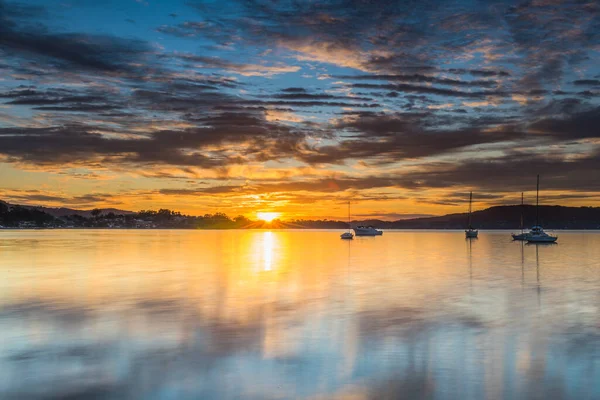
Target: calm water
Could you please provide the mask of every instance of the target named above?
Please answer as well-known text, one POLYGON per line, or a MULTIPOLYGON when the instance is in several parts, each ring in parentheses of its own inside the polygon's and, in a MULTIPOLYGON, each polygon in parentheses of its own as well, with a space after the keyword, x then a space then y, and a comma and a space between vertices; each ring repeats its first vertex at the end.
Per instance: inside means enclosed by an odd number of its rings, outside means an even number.
POLYGON ((562 232, 557 245, 525 245, 511 241, 507 232, 481 232, 479 240, 466 241, 462 232, 387 232, 381 237, 340 241, 338 231, 193 231, 60 230, 54 231, 0 231, 0 398, 215 399, 376 399, 417 398, 446 399, 600 399, 600 233, 562 232))

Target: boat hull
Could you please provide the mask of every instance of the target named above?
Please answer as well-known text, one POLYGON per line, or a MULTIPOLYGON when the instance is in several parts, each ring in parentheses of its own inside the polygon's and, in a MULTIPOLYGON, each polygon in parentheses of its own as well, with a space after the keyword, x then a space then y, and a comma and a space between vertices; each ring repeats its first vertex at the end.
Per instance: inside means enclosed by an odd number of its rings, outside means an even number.
POLYGON ((353 238, 353 234, 349 232, 347 232, 340 235, 340 238, 344 240, 352 240, 353 238))
POLYGON ((466 233, 465 234, 466 238, 477 238, 478 236, 478 231, 476 230, 468 230, 464 232, 466 233))
POLYGON ((557 237, 551 236, 548 236, 544 237, 529 237, 527 240, 528 243, 554 243, 557 241, 557 237))
POLYGON ((529 234, 525 233, 521 233, 523 234, 513 234, 511 235, 513 239, 513 240, 518 241, 524 241, 528 240, 529 234))

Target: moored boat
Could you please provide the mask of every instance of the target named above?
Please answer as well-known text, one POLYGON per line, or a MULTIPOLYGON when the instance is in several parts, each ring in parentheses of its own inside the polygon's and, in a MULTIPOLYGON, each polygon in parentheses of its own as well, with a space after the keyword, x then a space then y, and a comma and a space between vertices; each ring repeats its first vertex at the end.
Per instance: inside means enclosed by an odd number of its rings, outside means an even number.
POLYGON ((536 224, 530 231, 527 235, 525 240, 529 243, 552 243, 556 242, 558 238, 556 235, 552 235, 545 232, 539 223, 539 175, 537 175, 536 200, 536 224))
POLYGON ((471 217, 472 215, 472 192, 470 192, 469 205, 468 220, 467 229, 465 230, 465 234, 466 238, 477 238, 478 236, 478 230, 474 229, 472 226, 472 221, 471 217))
POLYGON ((379 236, 383 234, 382 230, 378 230, 372 226, 357 226, 353 228, 353 229, 356 236, 379 236))
POLYGON ((470 228, 466 230, 465 229, 465 234, 466 238, 477 238, 478 236, 478 230, 477 230, 470 228))
POLYGON ((534 226, 528 234, 526 239, 528 243, 554 243, 557 239, 557 235, 551 235, 545 232, 541 226, 534 226))
POLYGON ((352 240, 354 236, 350 230, 350 225, 351 227, 350 220, 350 202, 348 202, 348 226, 349 230, 348 231, 341 234, 340 237, 341 239, 348 240, 352 240))
POLYGON ((511 234, 513 240, 518 241, 526 241, 529 234, 528 232, 522 232, 524 233, 516 234, 511 234))
POLYGON ((524 205, 523 196, 523 192, 521 195, 521 212, 520 225, 521 233, 517 234, 514 233, 512 234, 511 235, 514 241, 523 241, 527 240, 529 233, 524 232, 524 222, 523 209, 524 205))

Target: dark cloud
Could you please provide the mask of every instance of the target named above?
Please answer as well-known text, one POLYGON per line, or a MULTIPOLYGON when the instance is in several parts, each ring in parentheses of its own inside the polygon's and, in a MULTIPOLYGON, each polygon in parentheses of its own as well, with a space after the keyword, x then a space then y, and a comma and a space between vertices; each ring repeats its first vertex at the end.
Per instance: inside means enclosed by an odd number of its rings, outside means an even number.
POLYGON ((39 57, 61 63, 71 67, 112 73, 119 72, 134 72, 133 62, 140 62, 152 53, 152 49, 145 41, 126 39, 111 36, 68 33, 61 34, 48 32, 42 29, 22 26, 11 19, 11 13, 6 12, 7 5, 0 5, 0 50, 4 51, 13 56, 18 55, 39 57))
POLYGON ((464 69, 458 69, 454 68, 447 71, 457 75, 469 74, 474 76, 485 77, 510 77, 511 75, 509 72, 500 70, 486 70, 464 69))
POLYGON ((291 87, 283 89, 282 88, 282 92, 291 93, 305 93, 306 91, 306 89, 301 87, 291 87))
POLYGON ((591 110, 570 115, 563 118, 548 118, 540 120, 530 125, 531 129, 540 131, 567 139, 596 138, 600 138, 600 132, 597 127, 600 126, 600 106, 591 110))
POLYGON ((507 93, 499 91, 476 91, 470 92, 451 89, 439 88, 428 86, 423 86, 407 84, 382 84, 360 83, 353 83, 348 85, 353 88, 382 90, 406 93, 414 93, 444 96, 448 96, 470 98, 476 98, 480 99, 490 96, 506 96, 507 93))
POLYGON ((22 190, 18 191, 14 191, 7 195, 7 198, 12 202, 25 205, 31 204, 36 205, 42 202, 57 202, 67 205, 80 206, 88 204, 94 204, 98 202, 108 202, 119 203, 116 199, 118 195, 106 193, 90 193, 85 195, 75 196, 57 196, 45 194, 38 190, 22 190))
POLYGON ((334 76, 334 78, 340 79, 365 81, 366 80, 380 80, 394 82, 428 83, 453 86, 472 87, 494 88, 498 86, 498 82, 489 80, 475 80, 469 81, 445 78, 441 78, 432 76, 418 74, 406 75, 387 75, 384 74, 380 75, 348 75, 334 76))
POLYGON ((351 177, 322 179, 293 182, 260 183, 235 186, 217 186, 209 188, 195 189, 161 189, 161 194, 178 195, 190 195, 210 193, 215 194, 238 192, 251 193, 295 192, 335 193, 347 190, 355 190, 398 186, 401 180, 390 177, 379 177, 374 176, 363 178, 355 178, 351 177))
POLYGON ((237 113, 225 112, 193 119, 197 128, 186 128, 178 130, 160 130, 130 138, 119 137, 118 133, 105 130, 105 134, 98 133, 95 129, 80 125, 42 128, 0 128, 0 153, 16 160, 34 163, 48 163, 55 164, 82 163, 94 161, 128 163, 160 163, 178 165, 194 165, 208 168, 258 159, 265 160, 281 157, 296 146, 297 142, 303 139, 302 132, 294 133, 288 128, 266 121, 263 113, 237 113), (244 144, 247 148, 236 156, 225 155, 226 146, 232 144, 244 144), (222 146, 221 150, 204 150, 209 146, 222 146))
MULTIPOLYGON (((514 190, 514 192, 529 191, 535 191, 535 174, 543 174, 542 190, 565 190, 595 192, 600 191, 600 186, 594 178, 595 172, 600 166, 600 155, 597 150, 576 160, 570 160, 558 154, 542 154, 518 152, 499 157, 483 160, 464 161, 460 163, 443 162, 430 165, 422 171, 410 174, 411 182, 415 183, 414 188, 426 188, 473 187, 492 192, 502 192, 514 190)), ((411 187, 409 181, 407 187, 411 187)))
POLYGON ((274 98, 285 100, 331 100, 329 99, 337 100, 341 100, 368 101, 372 101, 373 99, 365 97, 353 96, 340 96, 328 94, 322 94, 300 93, 286 93, 284 94, 275 95, 274 98))
POLYGON ((594 79, 583 79, 581 80, 577 80, 573 82, 574 85, 587 86, 596 86, 600 85, 600 80, 594 79))
MULTIPOLYGON (((294 101, 272 100, 268 101, 254 100, 245 100, 237 102, 240 104, 254 105, 277 106, 302 107, 345 107, 368 108, 377 108, 381 106, 377 103, 357 103, 334 101, 294 101)), ((344 97, 344 99, 348 100, 352 99, 352 97, 344 97)))
POLYGON ((109 111, 120 108, 118 106, 110 105, 73 105, 71 106, 50 106, 34 107, 35 110, 43 111, 66 112, 96 113, 109 111))
POLYGON ((107 107, 108 99, 103 93, 93 93, 89 91, 82 93, 75 91, 64 89, 52 89, 41 91, 30 88, 25 89, 15 90, 0 95, 1 98, 11 99, 4 104, 19 105, 42 106, 55 106, 62 105, 74 107, 75 105, 83 107, 87 106, 92 107, 98 107, 102 106, 107 107))
MULTIPOLYGON (((352 190, 365 190, 381 188, 400 188, 408 190, 420 190, 434 188, 457 188, 472 187, 481 190, 475 197, 489 201, 502 201, 506 196, 506 190, 517 192, 535 190, 535 175, 541 172, 544 177, 543 190, 578 191, 588 192, 576 198, 595 198, 594 193, 600 191, 600 185, 594 177, 600 165, 600 155, 597 151, 577 160, 571 160, 555 155, 541 155, 533 153, 519 154, 515 153, 486 160, 475 160, 458 163, 448 162, 438 162, 410 172, 392 174, 382 174, 360 177, 348 177, 308 180, 297 182, 258 183, 254 184, 219 186, 201 189, 163 189, 160 193, 172 195, 190 195, 240 193, 309 192, 316 193, 335 193, 352 190)), ((437 204, 450 205, 462 204, 468 196, 468 192, 457 190, 440 200, 421 198, 415 200, 437 204)))

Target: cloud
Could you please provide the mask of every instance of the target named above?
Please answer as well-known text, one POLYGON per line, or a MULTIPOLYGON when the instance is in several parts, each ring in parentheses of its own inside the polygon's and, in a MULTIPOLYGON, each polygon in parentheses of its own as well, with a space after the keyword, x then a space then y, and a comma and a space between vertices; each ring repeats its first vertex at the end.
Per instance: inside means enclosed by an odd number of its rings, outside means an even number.
POLYGON ((407 113, 394 115, 384 114, 359 114, 354 118, 337 122, 333 129, 349 133, 348 138, 341 140, 335 145, 316 146, 301 148, 297 157, 309 163, 341 163, 349 159, 374 159, 381 162, 392 163, 400 160, 431 156, 456 151, 463 148, 480 144, 503 142, 523 138, 525 133, 507 127, 492 133, 473 128, 455 129, 431 129, 427 127, 432 114, 411 114, 407 113))
POLYGON ((274 98, 285 100, 340 100, 368 101, 372 101, 373 99, 365 97, 353 96, 340 96, 328 94, 321 94, 299 93, 285 93, 283 94, 279 94, 274 96, 274 98))
POLYGON ((3 199, 15 204, 36 206, 42 204, 55 204, 82 207, 92 206, 99 203, 106 204, 121 204, 119 198, 119 194, 111 193, 90 193, 83 195, 76 195, 72 196, 45 190, 32 189, 30 190, 6 190, 3 195, 3 199))
POLYGON ((458 69, 455 68, 447 70, 452 73, 461 75, 468 74, 481 77, 508 77, 512 75, 509 72, 500 70, 487 70, 465 69, 458 69))
POLYGON ((398 92, 424 94, 442 96, 470 98, 481 98, 495 96, 506 96, 506 92, 496 91, 475 91, 471 92, 458 90, 408 84, 382 84, 360 83, 353 83, 348 85, 353 88, 363 89, 380 90, 393 91, 398 92))
POLYGON ((599 86, 600 84, 600 80, 594 79, 583 79, 581 80, 577 80, 573 82, 574 85, 585 86, 599 86))
POLYGON ((177 55, 177 57, 185 61, 194 63, 204 68, 223 70, 231 71, 246 76, 272 76, 278 74, 296 72, 301 68, 298 66, 293 66, 281 64, 277 65, 245 64, 233 62, 216 57, 209 57, 186 54, 177 55))
POLYGON ((289 93, 305 93, 306 91, 306 89, 301 87, 291 87, 283 89, 282 88, 282 92, 289 93))
POLYGON ((110 164, 137 163, 162 163, 166 164, 200 166, 207 168, 252 161, 254 159, 264 160, 282 157, 290 152, 303 137, 301 131, 293 134, 290 128, 267 121, 264 113, 223 112, 202 117, 194 118, 194 127, 186 127, 175 130, 154 130, 132 135, 124 135, 106 128, 99 130, 83 125, 73 125, 38 128, 0 128, 0 153, 15 161, 44 164, 60 164, 98 162, 110 164), (227 145, 238 144, 238 150, 233 152, 229 151, 227 145))
POLYGON ((539 120, 530 125, 530 129, 540 131, 546 134, 550 134, 567 139, 600 138, 600 132, 598 129, 600 122, 600 106, 588 111, 576 113, 570 115, 562 118, 551 117, 539 120))
POLYGON ((396 82, 427 83, 454 86, 471 87, 493 88, 498 86, 498 82, 490 80, 473 80, 471 81, 443 78, 419 74, 405 75, 394 75, 381 74, 377 75, 347 75, 333 76, 337 79, 352 80, 365 81, 363 80, 370 80, 396 82))
POLYGON ((50 33, 45 30, 22 26, 12 18, 13 14, 6 11, 8 7, 4 2, 0 6, 0 49, 14 57, 15 55, 39 57, 61 63, 69 67, 109 73, 130 72, 135 70, 133 63, 141 61, 152 53, 152 48, 144 41, 120 38, 106 35, 99 35, 68 33, 50 33))
POLYGON ((301 117, 296 114, 289 112, 285 111, 273 110, 267 110, 265 117, 267 121, 278 121, 299 122, 303 122, 304 118, 301 117))

